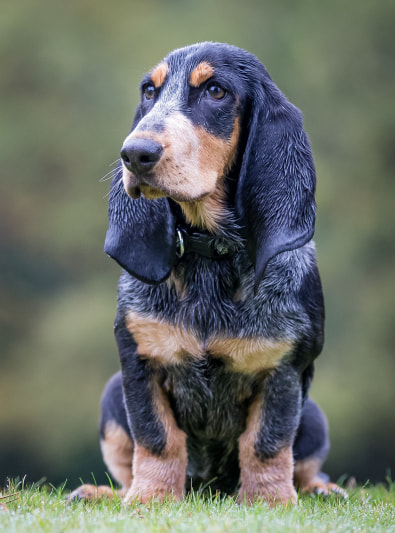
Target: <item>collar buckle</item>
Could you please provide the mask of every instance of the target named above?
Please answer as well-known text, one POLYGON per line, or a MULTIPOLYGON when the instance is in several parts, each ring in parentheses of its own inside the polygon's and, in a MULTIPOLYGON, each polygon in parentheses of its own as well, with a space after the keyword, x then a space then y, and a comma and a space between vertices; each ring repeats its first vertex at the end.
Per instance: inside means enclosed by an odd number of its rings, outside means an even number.
POLYGON ((218 260, 232 258, 238 250, 238 246, 233 246, 224 242, 216 242, 215 237, 205 234, 196 232, 190 233, 185 229, 180 226, 176 228, 176 255, 179 260, 187 253, 195 253, 201 256, 218 260))
POLYGON ((176 255, 178 259, 182 258, 185 252, 185 245, 183 235, 183 233, 180 228, 176 228, 176 255))

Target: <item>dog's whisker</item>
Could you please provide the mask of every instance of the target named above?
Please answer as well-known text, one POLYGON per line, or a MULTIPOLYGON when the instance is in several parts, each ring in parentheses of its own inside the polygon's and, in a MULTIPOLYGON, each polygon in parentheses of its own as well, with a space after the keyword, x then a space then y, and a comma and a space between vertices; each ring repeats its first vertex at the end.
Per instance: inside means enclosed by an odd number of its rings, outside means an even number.
MULTIPOLYGON (((104 176, 99 179, 99 182, 103 182, 108 180, 115 176, 118 171, 120 171, 120 168, 116 167, 109 170, 104 176)), ((119 163, 119 159, 115 159, 111 164, 110 162, 109 167, 113 167, 119 163)))
POLYGON ((108 181, 113 178, 114 174, 113 170, 99 179, 99 183, 104 183, 102 182, 108 181))
POLYGON ((117 176, 121 171, 121 170, 116 168, 109 171, 109 172, 99 179, 99 182, 104 182, 109 180, 117 176))
POLYGON ((120 175, 118 181, 114 183, 110 190, 105 196, 105 198, 111 198, 112 200, 118 197, 118 196, 123 190, 123 186, 122 175, 120 175))

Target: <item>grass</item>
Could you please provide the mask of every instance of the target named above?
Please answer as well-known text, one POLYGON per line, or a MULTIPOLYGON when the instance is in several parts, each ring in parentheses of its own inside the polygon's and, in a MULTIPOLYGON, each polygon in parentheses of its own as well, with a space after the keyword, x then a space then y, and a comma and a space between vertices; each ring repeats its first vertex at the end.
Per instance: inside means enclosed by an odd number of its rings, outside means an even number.
POLYGON ((332 497, 327 499, 321 497, 301 496, 296 507, 280 507, 272 510, 265 504, 257 503, 250 507, 238 506, 232 498, 215 497, 209 500, 196 492, 180 503, 167 502, 163 504, 153 503, 147 506, 135 504, 125 508, 119 499, 87 503, 79 502, 67 504, 65 500, 67 493, 63 487, 40 486, 24 487, 12 482, 0 502, 7 502, 8 510, 0 510, 0 530, 7 533, 74 532, 154 533, 179 532, 228 533, 245 532, 250 533, 271 532, 365 532, 384 531, 395 532, 395 483, 389 482, 387 487, 380 485, 354 489, 347 500, 332 497))

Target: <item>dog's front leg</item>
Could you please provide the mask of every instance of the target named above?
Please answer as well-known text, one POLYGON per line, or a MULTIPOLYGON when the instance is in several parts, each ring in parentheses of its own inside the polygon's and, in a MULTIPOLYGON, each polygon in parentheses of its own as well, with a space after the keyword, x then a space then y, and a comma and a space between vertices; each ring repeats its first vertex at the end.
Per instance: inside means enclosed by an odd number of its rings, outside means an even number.
POLYGON ((141 355, 131 334, 122 323, 116 326, 115 331, 121 362, 125 405, 129 424, 134 442, 134 452, 132 470, 133 478, 131 486, 126 495, 125 502, 137 501, 145 503, 152 499, 163 501, 167 497, 181 500, 185 487, 187 459, 186 442, 186 435, 177 425, 167 398, 162 389, 158 372, 151 363, 148 356, 141 355))
POLYGON ((295 369, 287 365, 283 365, 265 378, 262 390, 250 407, 245 430, 239 438, 239 455, 241 487, 239 493, 239 502, 249 504, 258 499, 268 502, 271 507, 277 504, 297 503, 297 495, 293 483, 293 455, 292 448, 295 435, 300 419, 301 405, 301 388, 299 376, 295 369))

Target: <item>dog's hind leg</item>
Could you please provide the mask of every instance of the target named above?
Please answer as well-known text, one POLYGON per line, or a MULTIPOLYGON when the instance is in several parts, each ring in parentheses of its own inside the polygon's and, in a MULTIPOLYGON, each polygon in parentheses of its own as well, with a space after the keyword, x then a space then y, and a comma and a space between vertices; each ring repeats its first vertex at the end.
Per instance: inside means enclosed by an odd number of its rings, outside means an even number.
POLYGON ((124 408, 121 373, 117 372, 107 383, 102 396, 102 410, 100 422, 100 443, 103 459, 108 468, 109 472, 112 476, 121 486, 121 490, 113 490, 112 487, 103 485, 99 486, 88 484, 84 484, 70 494, 68 500, 91 500, 103 498, 113 498, 115 494, 123 497, 130 486, 132 481, 133 443, 127 422, 126 413, 124 408))
POLYGON ((329 441, 328 424, 325 416, 323 412, 312 400, 308 398, 303 406, 301 419, 293 447, 293 454, 295 462, 294 471, 294 483, 296 488, 303 492, 322 494, 326 496, 331 493, 336 493, 347 498, 346 492, 337 485, 329 482, 329 477, 321 472, 321 468, 328 454, 330 445, 329 441))
POLYGON ((102 411, 100 423, 100 442, 103 458, 113 478, 125 489, 130 487, 132 480, 133 442, 127 421, 126 412, 124 407, 121 372, 117 372, 108 382, 102 396, 102 411))

